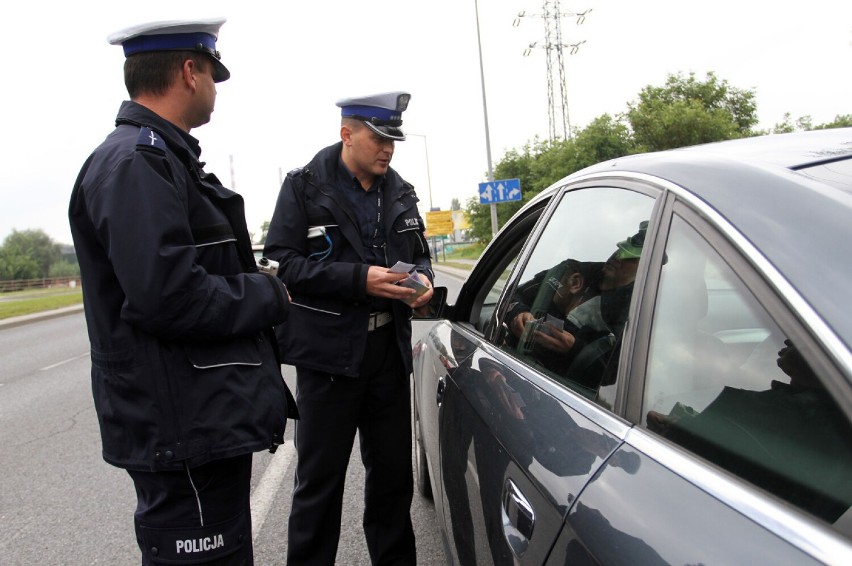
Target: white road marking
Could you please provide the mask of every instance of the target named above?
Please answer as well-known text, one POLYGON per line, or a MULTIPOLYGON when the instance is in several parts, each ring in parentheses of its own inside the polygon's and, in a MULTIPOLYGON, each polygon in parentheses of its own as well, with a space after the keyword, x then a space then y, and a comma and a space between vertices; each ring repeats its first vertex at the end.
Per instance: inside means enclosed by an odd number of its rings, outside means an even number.
POLYGON ((84 357, 89 356, 89 351, 84 353, 76 356, 56 363, 42 368, 38 371, 47 371, 68 363, 75 361, 84 357))
POLYGON ((278 489, 295 454, 295 449, 293 441, 289 441, 280 446, 272 457, 260 481, 252 493, 250 502, 253 534, 253 542, 256 540, 277 493, 278 489))

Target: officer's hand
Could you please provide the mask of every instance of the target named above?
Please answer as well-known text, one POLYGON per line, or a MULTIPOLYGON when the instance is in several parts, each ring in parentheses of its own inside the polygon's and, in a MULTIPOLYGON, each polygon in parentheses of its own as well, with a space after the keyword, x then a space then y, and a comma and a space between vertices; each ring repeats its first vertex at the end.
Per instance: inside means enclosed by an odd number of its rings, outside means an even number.
POLYGON ((370 266, 367 273, 366 289, 366 293, 371 296, 381 297, 395 299, 407 299, 416 292, 412 289, 400 286, 395 283, 408 277, 408 273, 398 273, 390 272, 388 268, 377 266, 370 266))
POLYGON ((422 284, 428 286, 428 290, 426 291, 414 301, 409 303, 412 309, 417 309, 427 304, 433 295, 433 287, 431 283, 427 277, 419 273, 414 274, 422 284))

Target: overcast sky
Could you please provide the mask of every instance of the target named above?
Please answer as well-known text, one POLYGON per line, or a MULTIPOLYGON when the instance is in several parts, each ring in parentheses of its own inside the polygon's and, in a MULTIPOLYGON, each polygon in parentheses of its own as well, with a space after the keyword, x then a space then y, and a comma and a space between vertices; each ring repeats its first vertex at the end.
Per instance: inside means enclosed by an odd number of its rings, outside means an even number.
MULTIPOLYGON (((0 240, 13 230, 41 228, 59 243, 72 243, 66 215, 69 193, 83 160, 112 129, 119 103, 128 97, 122 81, 122 48, 107 44, 107 35, 130 25, 151 20, 227 16, 217 44, 233 77, 220 85, 212 122, 191 132, 201 141, 206 168, 245 197, 249 230, 256 232, 271 216, 283 173, 306 163, 321 148, 339 140, 339 98, 389 90, 406 90, 413 95, 402 127, 411 137, 397 144, 392 166, 417 187, 424 213, 431 205, 447 209, 454 196, 464 203, 486 178, 488 168, 474 0, 314 0, 266 2, 208 0, 192 4, 204 11, 191 11, 176 0, 46 2, 35 0, 5 6, 0 51, 4 54, 1 114, 0 240)), ((809 114, 817 125, 852 111, 852 2, 836 0, 758 2, 731 0, 698 3, 681 0, 562 0, 563 12, 589 11, 582 26, 572 17, 563 18, 563 43, 584 42, 576 54, 565 58, 570 122, 581 128, 600 114, 621 114, 645 85, 662 86, 668 74, 695 72, 701 80, 709 70, 735 87, 755 90, 760 128, 772 128, 789 111, 794 118, 809 114)), ((544 37, 540 0, 479 0, 479 14, 492 159, 495 166, 506 151, 548 134, 545 52, 539 48, 524 56, 527 45, 544 37), (521 10, 528 14, 516 28, 512 24, 521 10)))

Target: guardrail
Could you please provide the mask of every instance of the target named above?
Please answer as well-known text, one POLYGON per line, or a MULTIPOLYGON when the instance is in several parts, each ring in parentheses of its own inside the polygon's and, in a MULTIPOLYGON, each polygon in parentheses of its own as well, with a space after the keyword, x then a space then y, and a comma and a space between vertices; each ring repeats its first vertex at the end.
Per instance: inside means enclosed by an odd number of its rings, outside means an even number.
POLYGON ((68 276, 66 277, 59 277, 32 279, 12 280, 0 281, 0 293, 36 289, 61 288, 61 287, 70 288, 75 288, 81 285, 80 276, 68 276))

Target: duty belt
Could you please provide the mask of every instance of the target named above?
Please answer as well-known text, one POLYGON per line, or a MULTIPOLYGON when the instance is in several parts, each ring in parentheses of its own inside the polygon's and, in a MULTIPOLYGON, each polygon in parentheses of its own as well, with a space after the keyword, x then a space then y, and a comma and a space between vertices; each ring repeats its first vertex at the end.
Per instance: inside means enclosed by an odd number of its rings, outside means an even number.
POLYGON ((368 332, 371 332, 389 323, 393 320, 393 315, 389 312, 379 312, 375 313, 371 313, 369 317, 368 324, 368 332))

